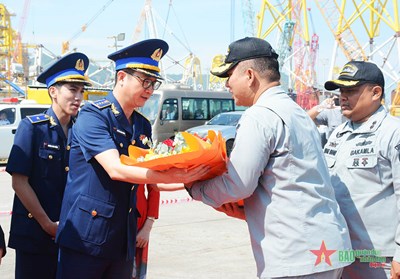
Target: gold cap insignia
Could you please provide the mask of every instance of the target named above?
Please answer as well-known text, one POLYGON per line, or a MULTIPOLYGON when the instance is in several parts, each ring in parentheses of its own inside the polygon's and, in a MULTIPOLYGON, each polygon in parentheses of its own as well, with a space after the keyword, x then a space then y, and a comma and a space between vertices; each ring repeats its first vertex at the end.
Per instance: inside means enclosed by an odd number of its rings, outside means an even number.
MULTIPOLYGON (((230 48, 228 47, 227 51, 226 56, 228 56, 230 52, 230 48)), ((225 58, 226 58, 226 57, 225 56, 225 58)))
POLYGON ((79 70, 83 71, 84 69, 84 63, 83 59, 78 59, 75 66, 76 69, 79 70))
POLYGON ((357 73, 358 69, 355 65, 349 64, 348 64, 344 66, 340 73, 340 75, 344 75, 352 77, 357 73))
POLYGON ((159 48, 155 50, 151 56, 152 59, 156 61, 160 61, 161 57, 163 52, 161 48, 159 48))

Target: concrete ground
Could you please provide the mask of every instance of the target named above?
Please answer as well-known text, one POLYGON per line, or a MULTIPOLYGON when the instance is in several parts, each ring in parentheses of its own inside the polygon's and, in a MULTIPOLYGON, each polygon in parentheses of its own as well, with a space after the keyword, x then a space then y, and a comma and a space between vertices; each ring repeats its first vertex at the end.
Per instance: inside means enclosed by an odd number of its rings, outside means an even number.
MULTIPOLYGON (((199 202, 191 200, 185 191, 177 191, 175 192, 161 192, 160 218, 154 224, 150 240, 149 253, 148 279, 172 279, 189 278, 204 279, 213 278, 248 279, 257 278, 255 264, 251 248, 246 222, 231 218, 199 202)), ((0 166, 0 223, 5 233, 7 242, 11 216, 10 212, 12 207, 13 191, 11 185, 11 177, 4 170, 4 166, 0 166)), ((0 279, 14 279, 14 249, 7 249, 7 255, 3 258, 0 268, 0 279)))

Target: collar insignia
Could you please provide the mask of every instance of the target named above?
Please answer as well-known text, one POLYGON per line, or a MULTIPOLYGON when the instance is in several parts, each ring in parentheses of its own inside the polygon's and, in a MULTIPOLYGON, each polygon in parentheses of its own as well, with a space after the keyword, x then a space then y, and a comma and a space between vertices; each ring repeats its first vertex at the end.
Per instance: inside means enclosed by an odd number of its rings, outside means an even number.
POLYGON ((111 109, 114 115, 119 115, 120 113, 116 108, 113 102, 111 105, 111 109))
POLYGON ((57 124, 55 120, 51 115, 49 120, 51 125, 52 126, 56 126, 57 124))

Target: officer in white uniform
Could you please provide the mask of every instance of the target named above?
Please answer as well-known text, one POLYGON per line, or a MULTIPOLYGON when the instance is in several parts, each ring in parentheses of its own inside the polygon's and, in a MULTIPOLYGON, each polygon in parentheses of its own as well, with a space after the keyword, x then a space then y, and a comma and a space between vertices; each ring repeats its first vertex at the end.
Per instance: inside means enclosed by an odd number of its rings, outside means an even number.
POLYGON ((400 194, 400 162, 399 158, 400 138, 400 120, 390 115, 381 104, 384 93, 384 78, 380 69, 373 63, 357 61, 353 61, 346 64, 342 70, 338 79, 326 82, 324 87, 328 90, 334 90, 339 88, 341 93, 340 100, 343 115, 350 119, 334 130, 327 143, 324 150, 338 202, 349 227, 354 255, 359 256, 353 264, 344 269, 343 278, 390 278, 391 263, 393 258, 393 268, 400 272, 400 235, 399 222, 400 202, 397 198, 400 194))
POLYGON ((250 106, 242 116, 237 128, 237 134, 228 165, 228 172, 218 177, 186 186, 191 188, 187 190, 194 198, 214 207, 219 207, 223 204, 244 199, 244 209, 259 278, 321 278, 340 278, 342 268, 351 263, 339 260, 339 252, 351 248, 347 226, 336 201, 323 154, 317 129, 310 117, 282 89, 279 82, 280 76, 277 55, 268 42, 258 38, 244 38, 230 44, 224 64, 212 70, 213 74, 219 77, 228 77, 226 84, 233 96, 237 105, 250 106))

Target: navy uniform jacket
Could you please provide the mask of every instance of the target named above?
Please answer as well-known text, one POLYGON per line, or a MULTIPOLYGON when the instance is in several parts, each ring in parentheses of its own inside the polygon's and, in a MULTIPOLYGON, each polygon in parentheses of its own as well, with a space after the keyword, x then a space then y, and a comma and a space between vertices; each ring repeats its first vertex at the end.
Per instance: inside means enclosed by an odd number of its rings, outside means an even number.
MULTIPOLYGON (((21 121, 18 127, 6 169, 9 174, 18 173, 29 177, 28 181, 36 194, 43 209, 52 221, 58 221, 60 213, 63 195, 68 171, 69 141, 65 135, 51 107, 43 114, 29 116, 21 121)), ((19 198, 15 194, 13 206, 9 242, 9 247, 33 253, 56 254, 58 248, 51 236, 44 231, 31 213, 24 207, 19 198)), ((68 134, 70 134, 72 125, 71 121, 68 134)))
POLYGON ((136 185, 111 179, 104 169, 94 158, 98 154, 111 149, 117 149, 120 154, 128 155, 128 147, 134 140, 137 146, 141 143, 140 139, 141 135, 151 136, 151 126, 148 120, 136 111, 132 116, 132 125, 130 125, 118 102, 111 92, 106 98, 84 106, 80 112, 79 117, 73 129, 70 162, 71 162, 56 241, 62 246, 90 255, 114 260, 124 258, 133 259, 136 242, 136 225, 138 214, 136 207, 136 185))
POLYGON ((6 249, 5 240, 4 233, 1 226, 0 227, 0 248, 3 249, 3 253, 1 255, 0 253, 0 258, 4 257, 6 253, 6 249))

